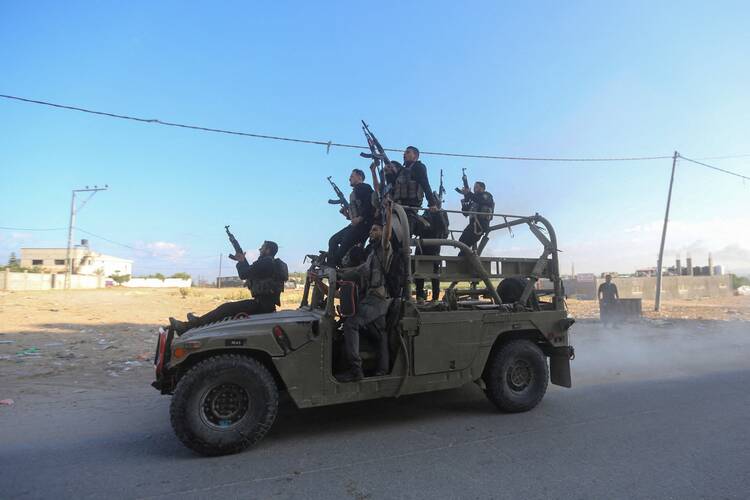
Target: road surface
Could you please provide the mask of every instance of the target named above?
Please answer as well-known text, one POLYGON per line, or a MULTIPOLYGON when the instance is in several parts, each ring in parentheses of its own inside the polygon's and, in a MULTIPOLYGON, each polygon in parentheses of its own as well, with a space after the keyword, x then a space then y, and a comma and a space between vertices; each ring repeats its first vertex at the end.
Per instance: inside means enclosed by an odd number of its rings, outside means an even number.
POLYGON ((576 325, 577 358, 574 362, 574 389, 551 387, 541 404, 530 413, 509 415, 496 412, 476 386, 417 396, 305 410, 285 404, 268 436, 251 450, 232 456, 205 459, 184 448, 172 433, 168 416, 169 399, 150 388, 148 369, 117 379, 105 388, 57 382, 53 379, 30 380, 27 388, 4 388, 14 394, 15 405, 0 407, 0 498, 356 498, 747 498, 750 485, 750 325, 746 322, 694 323, 602 330, 595 324, 576 325))

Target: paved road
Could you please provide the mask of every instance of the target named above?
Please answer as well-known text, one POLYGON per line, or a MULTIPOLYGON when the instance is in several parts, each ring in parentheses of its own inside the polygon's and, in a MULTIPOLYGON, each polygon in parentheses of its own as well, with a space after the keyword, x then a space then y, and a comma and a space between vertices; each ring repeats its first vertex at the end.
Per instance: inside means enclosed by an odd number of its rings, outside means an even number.
POLYGON ((688 329, 598 332, 593 325, 579 325, 575 389, 551 388, 541 405, 529 414, 499 415, 474 385, 441 393, 299 411, 286 404, 270 434, 255 448, 239 455, 209 459, 196 456, 177 441, 168 423, 168 400, 147 387, 148 373, 138 374, 107 391, 56 386, 54 380, 36 381, 36 390, 19 397, 13 407, 0 407, 0 498, 321 498, 746 498, 750 489, 750 325, 739 322, 727 331, 688 329), (618 345, 624 354, 612 355, 618 345))

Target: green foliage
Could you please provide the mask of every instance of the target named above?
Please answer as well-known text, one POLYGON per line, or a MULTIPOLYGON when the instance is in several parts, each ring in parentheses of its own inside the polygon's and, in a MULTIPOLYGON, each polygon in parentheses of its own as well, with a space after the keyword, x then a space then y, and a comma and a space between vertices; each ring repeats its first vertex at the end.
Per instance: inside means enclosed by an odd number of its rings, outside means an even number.
POLYGON ((154 273, 156 274, 151 274, 143 276, 138 277, 140 278, 151 279, 159 279, 163 281, 165 279, 166 279, 164 275, 161 273, 154 273))
POLYGON ((11 252, 11 253, 8 260, 8 267, 20 267, 20 259, 18 259, 15 253, 16 252, 11 252))
POLYGON ((741 286, 750 286, 750 278, 743 276, 739 276, 732 274, 732 283, 733 289, 737 289, 741 286))
POLYGON ((45 271, 39 266, 30 267, 32 268, 24 267, 16 264, 12 265, 0 266, 0 271, 3 271, 7 269, 11 272, 20 272, 37 273, 41 273, 45 271))
POLYGON ((177 272, 170 276, 170 278, 174 278, 187 280, 191 279, 191 275, 187 273, 183 272, 177 272))
POLYGON ((115 274, 110 276, 111 279, 118 284, 121 285, 126 282, 130 281, 131 277, 132 276, 128 274, 124 275, 115 274))

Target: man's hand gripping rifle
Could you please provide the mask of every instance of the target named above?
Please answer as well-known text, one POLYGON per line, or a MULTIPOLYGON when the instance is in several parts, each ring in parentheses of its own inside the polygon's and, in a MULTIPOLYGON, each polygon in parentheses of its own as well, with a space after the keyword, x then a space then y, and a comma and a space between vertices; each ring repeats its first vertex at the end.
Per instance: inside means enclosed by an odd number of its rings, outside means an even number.
POLYGON ((225 225, 225 229, 231 243, 235 251, 235 254, 229 254, 228 257, 233 260, 238 261, 240 258, 240 254, 244 259, 244 252, 237 240, 234 236, 229 230, 230 225, 225 225))
POLYGON ((327 179, 331 185, 337 196, 337 199, 329 199, 328 202, 330 204, 341 204, 341 212, 349 219, 349 202, 346 198, 343 193, 335 183, 332 179, 332 176, 328 176, 327 179))
MULTIPOLYGON (((471 207, 471 201, 467 195, 467 191, 470 191, 468 180, 466 173, 466 168, 462 168, 462 178, 463 188, 455 188, 455 191, 464 196, 463 200, 461 201, 462 211, 469 211, 471 207)), ((467 217, 470 216, 467 214, 463 214, 467 217)))

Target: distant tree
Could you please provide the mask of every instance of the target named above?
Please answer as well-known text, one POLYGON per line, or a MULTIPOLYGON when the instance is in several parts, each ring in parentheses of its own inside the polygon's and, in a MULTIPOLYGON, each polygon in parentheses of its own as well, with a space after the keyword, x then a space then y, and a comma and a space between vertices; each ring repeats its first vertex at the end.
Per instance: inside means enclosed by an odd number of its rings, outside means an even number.
POLYGON ((16 252, 11 252, 11 253, 8 260, 8 267, 20 267, 20 262, 15 253, 16 252))
POLYGON ((750 286, 750 278, 743 276, 738 276, 734 274, 732 274, 732 284, 734 289, 736 289, 740 287, 741 286, 750 286))
POLYGON ((131 275, 130 274, 122 275, 116 274, 114 274, 109 277, 119 285, 121 285, 126 282, 130 281, 131 277, 131 275))
POLYGON ((170 278, 175 278, 180 279, 187 280, 191 279, 191 275, 185 272, 177 272, 170 276, 170 278))
POLYGON ((153 273, 155 274, 151 274, 144 276, 144 278, 151 279, 157 279, 162 280, 162 281, 166 279, 164 275, 161 273, 153 273))

